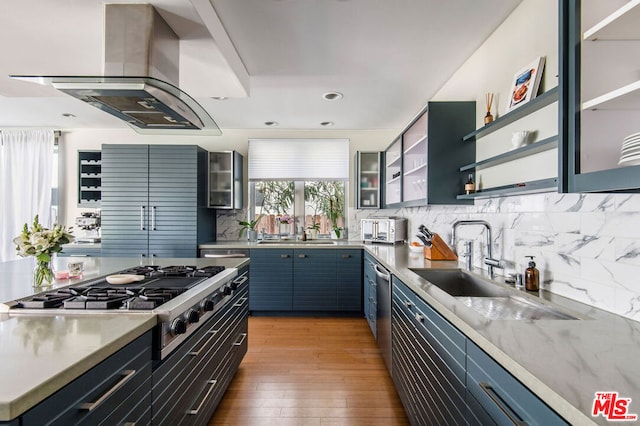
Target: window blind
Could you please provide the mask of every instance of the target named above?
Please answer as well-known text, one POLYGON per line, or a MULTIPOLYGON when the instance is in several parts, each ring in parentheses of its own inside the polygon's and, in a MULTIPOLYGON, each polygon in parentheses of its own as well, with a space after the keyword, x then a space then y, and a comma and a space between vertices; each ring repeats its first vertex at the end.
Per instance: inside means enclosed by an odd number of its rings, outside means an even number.
POLYGON ((267 180, 349 180, 349 139, 249 139, 248 154, 248 176, 250 181, 267 180))

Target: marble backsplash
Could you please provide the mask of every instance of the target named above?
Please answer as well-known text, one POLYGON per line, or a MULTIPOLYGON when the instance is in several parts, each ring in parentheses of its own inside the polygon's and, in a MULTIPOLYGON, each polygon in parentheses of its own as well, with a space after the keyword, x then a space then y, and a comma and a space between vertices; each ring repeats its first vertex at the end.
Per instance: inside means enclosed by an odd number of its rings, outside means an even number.
MULTIPOLYGON (((640 322, 640 220, 640 195, 618 194, 567 194, 548 193, 481 200, 470 206, 433 206, 384 210, 349 210, 348 239, 358 241, 360 234, 360 219, 373 216, 397 216, 407 218, 409 226, 409 240, 412 240, 418 225, 423 224, 449 242, 453 221, 464 219, 481 219, 490 222, 493 233, 493 257, 502 260, 505 268, 496 270, 497 274, 522 273, 529 260, 524 256, 533 255, 540 273, 541 286, 552 292, 635 320, 640 322)), ((463 226, 457 230, 458 250, 464 240, 474 240, 474 266, 481 267, 486 252, 484 231, 482 226, 463 226)), ((218 214, 218 240, 238 240, 237 220, 246 218, 246 212, 222 212, 218 214)))

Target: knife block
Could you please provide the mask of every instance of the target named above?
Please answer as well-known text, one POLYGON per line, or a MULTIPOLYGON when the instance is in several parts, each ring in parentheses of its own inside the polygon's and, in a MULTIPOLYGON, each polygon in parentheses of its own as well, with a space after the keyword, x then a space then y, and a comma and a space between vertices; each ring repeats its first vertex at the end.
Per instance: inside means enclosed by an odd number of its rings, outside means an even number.
POLYGON ((456 254, 438 234, 434 234, 431 240, 431 247, 424 246, 424 258, 431 260, 458 260, 458 256, 456 254))

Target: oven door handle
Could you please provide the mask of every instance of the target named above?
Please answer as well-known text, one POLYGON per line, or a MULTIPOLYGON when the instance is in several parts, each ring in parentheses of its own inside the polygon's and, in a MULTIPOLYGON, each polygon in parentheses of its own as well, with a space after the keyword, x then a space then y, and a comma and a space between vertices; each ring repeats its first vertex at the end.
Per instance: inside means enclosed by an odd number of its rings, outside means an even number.
POLYGON ((199 350, 195 351, 189 352, 188 356, 197 356, 201 353, 203 349, 207 347, 211 341, 215 338, 217 333, 218 333, 218 330, 210 330, 206 333, 212 334, 211 335, 207 340, 200 348, 199 350))
POLYGON ((96 409, 107 399, 114 393, 128 382, 135 374, 137 370, 125 370, 120 373, 122 377, 118 382, 100 397, 94 402, 82 404, 79 408, 81 410, 90 412, 96 409))
POLYGON ((235 307, 240 307, 245 304, 248 299, 249 298, 244 297, 240 299, 232 306, 235 307))
POLYGON ((248 257, 244 254, 240 253, 233 253, 231 254, 204 254, 205 259, 206 258, 244 258, 248 257))
POLYGON ((233 280, 233 283, 239 285, 244 284, 248 279, 249 278, 245 275, 243 275, 233 280))
POLYGON ((207 392, 200 403, 196 409, 192 410, 188 410, 187 413, 189 415, 198 415, 198 414, 200 410, 207 401, 209 398, 214 388, 217 383, 217 380, 207 380, 206 384, 209 384, 210 386, 207 392))

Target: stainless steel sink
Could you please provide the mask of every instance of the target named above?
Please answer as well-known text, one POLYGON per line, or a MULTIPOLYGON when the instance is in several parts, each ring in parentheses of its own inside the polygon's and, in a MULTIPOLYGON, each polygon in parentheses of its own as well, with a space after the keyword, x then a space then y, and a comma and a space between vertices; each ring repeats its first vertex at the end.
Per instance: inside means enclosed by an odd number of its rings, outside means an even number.
POLYGON ((452 296, 481 297, 486 297, 509 296, 509 291, 489 282, 480 279, 461 269, 410 269, 415 273, 452 296))
POLYGON ((496 284, 476 276, 464 270, 458 269, 410 269, 415 273, 455 298, 470 308, 489 319, 496 320, 575 320, 582 319, 577 316, 570 314, 559 308, 545 304, 514 289, 503 288, 496 284))
POLYGON ((263 245, 275 244, 286 244, 307 245, 337 245, 336 241, 328 240, 308 240, 306 241, 290 239, 279 240, 273 239, 275 240, 261 240, 256 243, 263 245))

